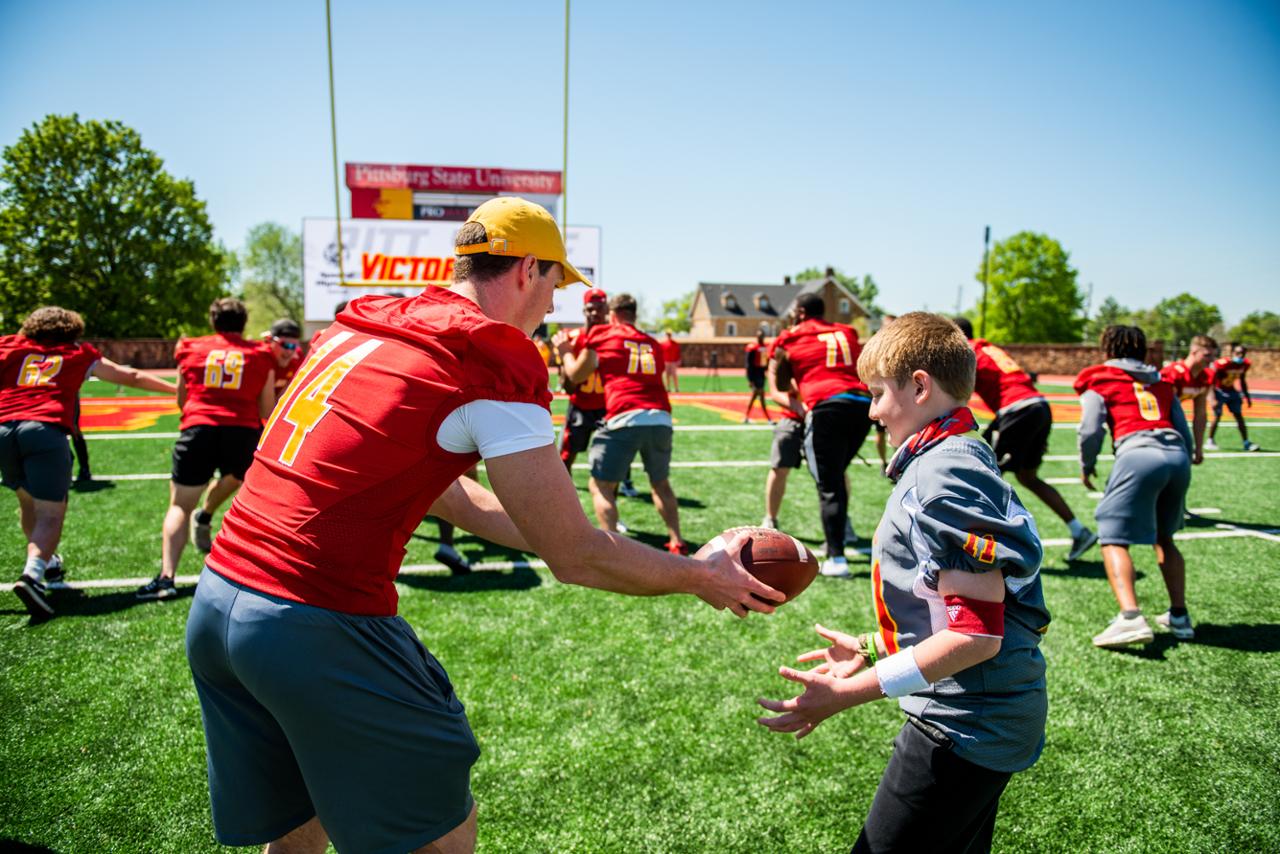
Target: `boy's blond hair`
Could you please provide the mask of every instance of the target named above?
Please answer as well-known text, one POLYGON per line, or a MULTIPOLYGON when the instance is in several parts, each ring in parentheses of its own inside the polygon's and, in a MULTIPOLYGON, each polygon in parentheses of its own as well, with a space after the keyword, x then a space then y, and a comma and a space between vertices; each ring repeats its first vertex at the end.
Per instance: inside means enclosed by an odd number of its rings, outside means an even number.
POLYGON ((965 405, 974 390, 977 357, 960 330, 950 319, 940 315, 924 312, 911 312, 900 316, 869 339, 858 359, 857 370, 864 383, 878 379, 893 380, 901 387, 909 381, 914 371, 922 370, 929 374, 943 391, 965 405))

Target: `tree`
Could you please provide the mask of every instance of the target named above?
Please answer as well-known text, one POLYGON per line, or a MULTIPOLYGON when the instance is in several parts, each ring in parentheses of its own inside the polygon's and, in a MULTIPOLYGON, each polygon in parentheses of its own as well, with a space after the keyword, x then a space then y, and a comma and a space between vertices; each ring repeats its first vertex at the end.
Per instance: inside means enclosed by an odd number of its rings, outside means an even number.
POLYGON ((207 306, 226 291, 228 255, 214 240, 203 202, 197 199, 192 181, 175 179, 164 170, 162 158, 144 147, 137 132, 116 121, 81 121, 78 116, 49 116, 29 129, 3 151, 0 185, 0 307, 5 329, 14 330, 22 317, 40 305, 55 304, 82 312, 89 335, 103 337, 173 336, 207 327, 207 306))
MULTIPOLYGON (((876 302, 879 292, 878 285, 869 273, 864 275, 861 280, 856 275, 850 276, 835 268, 831 268, 833 277, 853 294, 868 312, 872 315, 882 315, 885 310, 876 302)), ((795 282, 801 282, 825 278, 826 272, 816 267, 810 267, 801 271, 794 276, 795 282)))
POLYGON ((266 330, 274 320, 286 317, 302 323, 304 308, 302 270, 302 243, 300 235, 277 223, 265 222, 251 228, 239 257, 242 295, 249 312, 251 332, 266 330))
POLYGON ((691 329, 690 309, 695 296, 695 292, 690 292, 676 299, 663 301, 661 314, 656 325, 663 331, 680 332, 687 332, 691 329))
POLYGON ((1126 307, 1121 305, 1112 297, 1108 296, 1099 306, 1097 312, 1093 318, 1088 320, 1085 325, 1084 337, 1087 342, 1096 342, 1105 328, 1112 325, 1131 325, 1134 321, 1134 313, 1126 307))
POLYGON ((1275 347, 1280 346, 1280 315, 1270 311, 1256 311, 1247 315, 1236 325, 1232 327, 1228 335, 1229 340, 1238 341, 1250 346, 1264 346, 1275 347))
POLYGON ((1184 293, 1160 301, 1152 310, 1137 313, 1131 322, 1142 327, 1148 341, 1162 340, 1172 348, 1179 348, 1189 342, 1194 335, 1208 334, 1211 329, 1222 322, 1222 315, 1217 306, 1206 303, 1188 293, 1184 293))
MULTIPOLYGON (((1046 235, 1024 231, 995 244, 991 251, 989 285, 984 318, 981 296, 973 313, 975 327, 983 337, 1002 343, 1034 343, 1079 342, 1085 322, 1082 312, 1084 298, 1076 282, 1077 272, 1069 263, 1069 255, 1058 242, 1046 235)), ((982 281, 983 268, 980 261, 975 279, 982 281)))

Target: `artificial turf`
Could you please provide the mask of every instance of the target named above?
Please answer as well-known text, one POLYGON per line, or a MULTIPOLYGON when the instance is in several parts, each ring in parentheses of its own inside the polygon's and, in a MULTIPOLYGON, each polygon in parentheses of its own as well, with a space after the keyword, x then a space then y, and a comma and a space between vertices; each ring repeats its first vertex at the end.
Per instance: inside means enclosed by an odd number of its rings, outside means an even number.
MULTIPOLYGON (((847 851, 857 834, 902 716, 884 701, 843 712, 800 743, 757 727, 754 697, 791 695, 775 668, 817 644, 814 621, 855 632, 872 626, 866 558, 852 553, 853 579, 818 579, 802 597, 772 616, 738 620, 686 596, 636 600, 560 584, 542 569, 476 573, 469 577, 401 576, 400 611, 449 670, 484 752, 471 781, 480 807, 480 849, 487 851, 847 851)), ((1103 653, 1088 642, 1116 610, 1095 551, 1068 566, 1064 547, 1048 546, 1042 579, 1054 621, 1044 641, 1051 704, 1046 749, 1037 766, 1015 777, 1002 801, 994 847, 1019 851, 1274 851, 1280 809, 1280 541, 1241 536, 1183 541, 1196 642, 1176 643, 1163 633, 1146 649, 1103 653)), ((62 851, 213 851, 199 713, 182 646, 190 589, 173 603, 136 603, 129 589, 58 593, 56 619, 32 626, 14 597, 0 603, 0 840, 62 851)), ((160 526, 168 484, 133 480, 74 495, 62 548, 72 580, 151 576, 158 570, 160 526)), ((1220 510, 1193 519, 1188 532, 1213 532, 1219 524, 1280 527, 1280 458, 1211 458, 1195 470, 1188 506, 1220 510)), ((765 466, 674 468, 686 538, 697 544, 732 526, 760 520, 765 466)), ((676 461, 765 460, 768 431, 679 431, 674 444, 676 461)), ((165 473, 171 439, 90 441, 95 473, 165 473)), ((874 467, 853 464, 851 516, 860 535, 872 532, 890 487, 874 467)), ((781 524, 813 546, 820 541, 815 491, 805 471, 793 473, 781 524)), ((1151 616, 1167 605, 1151 549, 1136 549, 1140 598, 1151 616)), ((641 537, 661 539, 659 519, 647 499, 621 500, 622 519, 641 537)), ((23 550, 13 498, 2 498, 9 509, 0 542, 16 576, 23 550)), ((731 425, 731 419, 704 406, 677 405, 680 425, 731 425)), ((436 532, 428 521, 410 543, 407 564, 430 563, 436 532)), ((1066 527, 1031 496, 1023 495, 1045 538, 1066 537, 1066 527)), ((1080 485, 1062 485, 1063 495, 1088 522, 1094 502, 1080 485)), ((513 556, 464 536, 459 548, 478 561, 513 556)), ((1050 453, 1071 454, 1075 435, 1055 429, 1050 453)), ((1073 462, 1049 462, 1045 477, 1072 477, 1073 462)), ((196 574, 199 556, 188 550, 180 572, 196 574)), ((586 508, 585 471, 573 473, 586 508)), ((1225 448, 1236 432, 1224 426, 1218 438, 1225 448)), ((151 431, 177 429, 167 415, 151 431)), ((1254 437, 1266 447, 1273 428, 1254 437)))

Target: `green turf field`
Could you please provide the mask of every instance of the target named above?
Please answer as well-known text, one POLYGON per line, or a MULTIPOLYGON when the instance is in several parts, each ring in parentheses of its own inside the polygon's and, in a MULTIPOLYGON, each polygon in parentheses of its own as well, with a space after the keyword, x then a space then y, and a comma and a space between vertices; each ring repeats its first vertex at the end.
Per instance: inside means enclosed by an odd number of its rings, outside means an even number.
MULTIPOLYGON (((450 671, 484 752, 474 774, 482 852, 841 851, 853 843, 902 718, 890 701, 849 710, 800 743, 755 726, 754 697, 790 695, 775 668, 814 646, 813 621, 855 632, 873 627, 866 557, 851 554, 856 571, 852 580, 818 579, 805 595, 773 616, 740 621, 688 597, 633 599, 557 584, 546 570, 485 571, 461 580, 439 575, 402 575, 400 611, 450 671)), ((1280 527, 1280 457, 1211 457, 1195 471, 1188 506, 1204 509, 1187 532, 1231 536, 1184 541, 1196 642, 1176 643, 1163 633, 1146 649, 1103 653, 1089 644, 1116 609, 1095 551, 1068 567, 1063 546, 1047 546, 1043 585, 1054 619, 1045 642, 1051 703, 1047 747, 1038 765, 1015 777, 1003 799, 995 843, 1001 851, 1276 851, 1280 768, 1280 541, 1248 530, 1280 527)), ((15 841, 63 852, 213 850, 198 707, 182 649, 189 594, 173 602, 138 604, 129 587, 57 593, 58 618, 33 626, 11 593, 0 595, 0 849, 15 841)), ((62 548, 71 581, 150 576, 158 570, 160 522, 168 497, 165 480, 120 481, 74 495, 62 548)), ((674 468, 687 540, 699 544, 729 526, 760 521, 765 466, 674 468)), ((764 461, 770 444, 768 430, 677 432, 677 462, 764 461)), ((165 473, 172 440, 139 437, 89 441, 99 475, 165 473)), ((794 472, 781 524, 813 546, 819 542, 816 494, 806 472, 794 472)), ((854 463, 851 515, 860 534, 872 532, 890 485, 874 469, 854 463)), ((1151 617, 1168 605, 1151 551, 1138 549, 1139 595, 1151 617)), ((16 579, 24 550, 12 496, 4 493, 0 545, 16 579)), ((648 500, 621 500, 621 517, 638 535, 659 542, 662 529, 648 500)), ((436 528, 428 522, 410 544, 407 564, 430 564, 436 528)), ((1046 539, 1064 539, 1067 529, 1032 497, 1024 496, 1046 539)), ((677 406, 680 426, 732 424, 710 409, 677 406)), ((1096 501, 1074 483, 1059 488, 1087 522, 1096 501)), ((477 561, 516 556, 465 538, 460 548, 477 561)), ((1072 454, 1074 433, 1055 429, 1050 454, 1072 454)), ((1254 436, 1266 449, 1280 444, 1280 429, 1260 428, 1254 436)), ((1051 462, 1045 477, 1071 477, 1073 462, 1051 462)), ((198 573, 199 558, 188 550, 181 573, 198 573)), ((164 416, 149 432, 174 431, 176 418, 164 416)), ((1237 433, 1224 425, 1218 441, 1234 449, 1237 433)), ((586 472, 574 474, 586 507, 586 472)), ((725 389, 741 387, 739 376, 724 375, 725 389)))

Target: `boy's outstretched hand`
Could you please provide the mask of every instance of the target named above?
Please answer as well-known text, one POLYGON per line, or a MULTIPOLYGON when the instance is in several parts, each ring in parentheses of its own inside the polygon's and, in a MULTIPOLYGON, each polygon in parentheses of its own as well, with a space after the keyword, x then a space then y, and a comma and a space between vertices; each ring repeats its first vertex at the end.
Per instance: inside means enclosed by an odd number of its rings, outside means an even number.
POLYGON ((782 713, 775 717, 762 717, 757 719, 758 723, 776 732, 794 732, 797 739, 803 738, 815 729, 825 719, 847 707, 849 702, 842 692, 841 679, 814 670, 810 671, 799 671, 783 666, 779 671, 780 676, 805 686, 802 694, 789 700, 773 700, 758 698, 757 703, 767 710, 782 713))
POLYGON ((815 631, 822 637, 831 642, 831 646, 806 652, 797 657, 797 662, 822 661, 811 672, 831 675, 836 678, 846 678, 852 676, 864 667, 867 660, 856 637, 826 628, 820 624, 814 624, 815 631))

